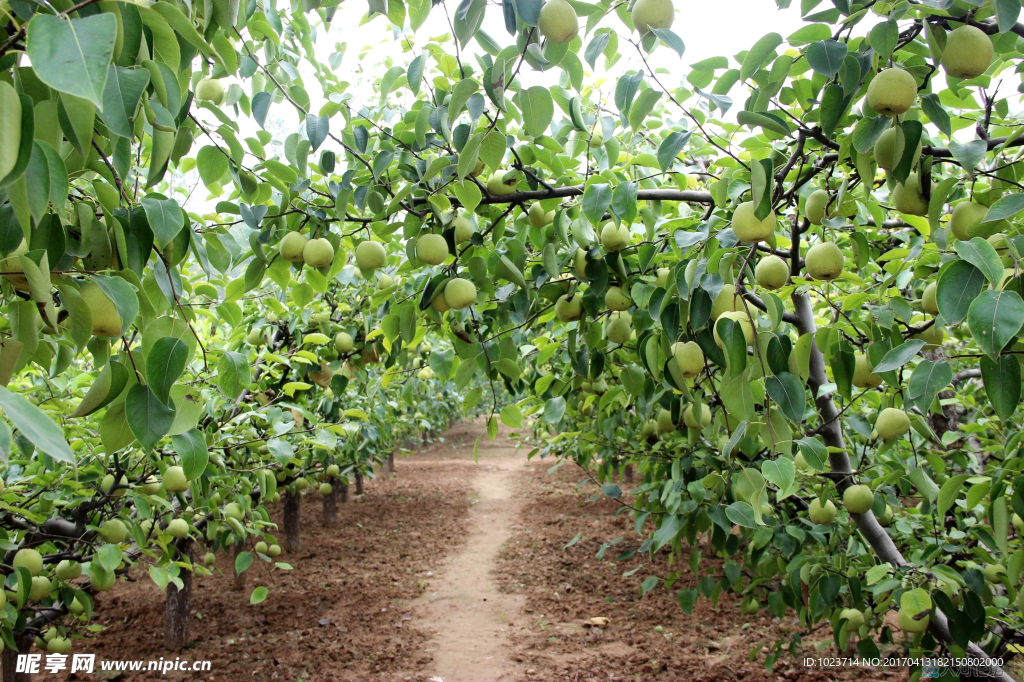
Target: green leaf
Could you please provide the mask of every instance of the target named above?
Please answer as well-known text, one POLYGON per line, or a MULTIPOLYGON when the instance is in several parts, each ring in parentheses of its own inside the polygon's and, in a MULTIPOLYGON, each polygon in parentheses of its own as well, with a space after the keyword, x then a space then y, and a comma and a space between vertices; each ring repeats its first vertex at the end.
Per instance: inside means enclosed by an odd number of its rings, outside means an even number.
POLYGON ((984 287, 985 277, 981 270, 964 260, 955 260, 943 266, 940 270, 937 279, 936 301, 941 317, 948 323, 954 325, 958 324, 967 316, 970 305, 981 292, 984 287))
POLYGON ((657 153, 657 157, 660 168, 664 171, 668 170, 673 166, 676 159, 689 142, 691 135, 690 131, 684 132, 672 132, 664 139, 660 145, 657 153))
POLYGON ((163 337, 157 341, 149 352, 146 359, 146 377, 149 385, 159 400, 168 405, 170 390, 184 369, 190 353, 187 343, 176 337, 163 337))
POLYGON ((546 88, 539 86, 534 86, 520 92, 518 99, 519 105, 523 116, 525 134, 536 137, 545 133, 553 118, 554 108, 552 97, 546 88))
POLYGON ((652 538, 652 542, 651 551, 657 552, 660 549, 674 540, 682 529, 682 525, 680 517, 675 514, 667 514, 655 533, 652 538))
MULTIPOLYGON (((984 158, 987 148, 987 142, 983 140, 974 140, 961 144, 951 140, 949 144, 949 148, 953 158, 963 166, 963 168, 973 175, 973 171, 981 162, 984 158)), ((908 144, 908 149, 912 148, 908 144)))
POLYGON ((925 341, 918 339, 912 339, 888 351, 874 367, 874 373, 878 374, 894 370, 902 366, 911 360, 921 349, 925 345, 925 341))
POLYGON ((756 522, 753 508, 748 502, 742 501, 737 501, 729 505, 725 510, 726 517, 733 523, 742 527, 749 528, 756 528, 758 524, 756 522))
POLYGON ((190 481, 196 481, 204 472, 209 462, 209 453, 204 435, 198 429, 194 428, 186 432, 172 437, 172 443, 175 451, 179 456, 185 476, 190 481))
POLYGON ((113 303, 121 320, 121 331, 123 335, 133 325, 139 313, 139 299, 134 287, 125 280, 119 277, 100 275, 92 275, 91 279, 107 296, 113 303))
POLYGON ((523 428, 523 418, 518 404, 511 404, 503 408, 500 413, 501 422, 510 428, 515 429, 523 428))
POLYGON ((545 401, 544 420, 553 425, 559 424, 564 416, 566 406, 566 402, 564 397, 559 396, 545 401))
POLYGON ((607 212, 611 205, 613 193, 611 185, 603 183, 595 183, 587 186, 584 191, 582 205, 583 212, 592 225, 598 225, 602 220, 605 213, 607 212))
POLYGON ((310 145, 310 151, 315 152, 326 139, 329 135, 329 116, 326 114, 318 117, 311 114, 307 114, 305 123, 306 127, 306 135, 310 145))
POLYGON ((756 126, 784 135, 790 135, 790 129, 787 123, 777 116, 763 112, 742 111, 737 113, 737 121, 741 124, 752 128, 756 126))
POLYGON ((1020 0, 994 0, 995 10, 996 8, 997 23, 1000 33, 1008 32, 1015 24, 1019 16, 1021 9, 1021 4, 1020 0))
POLYGON ((994 359, 987 357, 982 357, 980 363, 982 377, 986 393, 996 414, 1001 420, 1006 421, 1015 411, 1021 399, 1021 368, 1017 357, 1013 355, 1001 355, 994 359))
POLYGON ((149 83, 150 73, 146 68, 126 68, 111 64, 108 68, 108 73, 103 92, 102 120, 109 130, 116 135, 130 139, 134 138, 134 122, 141 97, 149 83))
POLYGON ((42 452, 57 460, 74 464, 76 459, 64 436, 63 430, 46 415, 43 411, 23 397, 4 387, 0 387, 0 409, 11 423, 34 445, 42 452))
POLYGON ((936 361, 928 360, 923 360, 915 367, 908 384, 907 399, 915 402, 922 411, 926 412, 937 394, 949 384, 953 376, 952 370, 947 362, 943 360, 936 361))
POLYGON ((252 553, 248 551, 238 552, 235 558, 235 572, 237 576, 245 572, 252 564, 254 560, 254 557, 252 553))
POLYGON ((101 546, 97 551, 95 556, 98 563, 109 572, 114 572, 122 561, 123 553, 119 545, 114 544, 108 543, 101 546))
POLYGON ((825 471, 825 464, 828 460, 828 450, 817 437, 804 437, 797 441, 806 462, 816 471, 820 472, 825 471))
POLYGON ((160 401, 147 385, 137 383, 130 388, 124 404, 125 414, 129 428, 142 447, 147 450, 153 448, 169 431, 174 419, 175 411, 160 401))
POLYGON ((967 319, 972 335, 982 352, 994 359, 1016 334, 1024 324, 1024 301, 1017 292, 1010 290, 997 291, 989 290, 979 295, 970 305, 968 312, 967 319))
POLYGON ((460 182, 453 182, 450 186, 453 193, 459 201, 462 206, 469 212, 473 212, 480 203, 482 196, 481 191, 477 184, 469 180, 465 180, 460 182))
POLYGON ((471 174, 474 170, 479 158, 479 153, 482 142, 482 136, 478 134, 470 138, 463 147, 459 154, 458 158, 457 171, 459 178, 464 178, 471 174))
POLYGON ((111 360, 103 368, 76 409, 70 416, 74 418, 86 416, 104 407, 118 397, 123 391, 129 379, 129 371, 120 363, 111 360))
POLYGON ((479 156, 490 169, 495 170, 499 168, 504 157, 507 143, 506 136, 498 130, 493 130, 482 139, 480 146, 479 156))
POLYGON ((778 488, 780 499, 784 499, 790 495, 790 489, 793 485, 795 480, 795 465, 793 461, 787 457, 779 457, 773 460, 766 460, 762 463, 761 471, 765 478, 778 488))
POLYGON ((806 395, 804 387, 797 377, 787 372, 783 372, 777 375, 766 377, 765 386, 770 397, 780 408, 785 416, 799 425, 803 420, 803 415, 806 405, 806 395))
MULTIPOLYGON (((250 604, 253 605, 259 604, 266 600, 268 593, 268 589, 264 586, 258 586, 253 591, 250 597, 250 604)), ((429 8, 429 2, 427 4, 429 8)))
POLYGON ((89 100, 102 111, 104 107, 103 93, 117 37, 117 18, 109 12, 98 13, 87 17, 70 19, 39 12, 34 15, 28 25, 26 38, 27 50, 35 75, 43 82, 56 90, 89 100))
POLYGON ((833 40, 827 40, 813 43, 809 46, 806 52, 807 61, 813 70, 827 78, 831 78, 838 73, 848 52, 848 47, 846 43, 833 40))
POLYGON ((979 269, 991 283, 997 285, 1001 282, 1003 275, 1003 265, 994 247, 987 241, 980 237, 974 237, 968 242, 958 240, 954 243, 954 248, 959 256, 979 269))
POLYGON ((217 373, 218 371, 217 384, 227 397, 233 399, 237 398, 250 382, 250 368, 246 356, 240 353, 229 351, 225 352, 218 363, 217 373))
POLYGON ((221 150, 216 147, 211 145, 201 148, 197 155, 196 165, 201 179, 206 187, 212 189, 220 184, 221 179, 230 171, 228 159, 221 150))
POLYGON ((1012 217, 1024 210, 1024 194, 1009 194, 998 199, 991 207, 981 222, 984 223, 994 222, 1012 217))
POLYGON ((464 108, 470 96, 479 91, 479 85, 476 80, 470 78, 466 78, 457 83, 453 89, 448 108, 448 115, 450 124, 454 126, 454 123, 464 108))
POLYGON ((882 60, 888 59, 894 50, 898 42, 899 36, 899 28, 895 19, 891 18, 886 21, 875 25, 869 33, 869 43, 882 60))
POLYGON ((748 50, 743 60, 740 71, 740 76, 741 80, 746 80, 757 72, 775 53, 776 48, 784 42, 782 36, 777 33, 769 33, 758 40, 750 50, 748 50))
POLYGON ((140 200, 145 211, 149 226, 153 233, 155 246, 161 250, 174 239, 184 226, 185 222, 183 212, 175 200, 165 198, 156 194, 152 194, 140 200))

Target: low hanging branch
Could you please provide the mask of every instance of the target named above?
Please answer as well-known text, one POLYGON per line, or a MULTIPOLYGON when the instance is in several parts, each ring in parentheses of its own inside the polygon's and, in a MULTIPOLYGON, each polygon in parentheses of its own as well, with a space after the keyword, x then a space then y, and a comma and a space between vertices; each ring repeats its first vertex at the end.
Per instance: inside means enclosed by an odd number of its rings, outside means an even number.
MULTIPOLYGON (((480 204, 508 204, 523 203, 529 201, 539 201, 547 199, 576 197, 584 195, 585 187, 581 185, 548 189, 519 191, 509 195, 486 195, 481 199, 480 204)), ((710 192, 691 190, 657 189, 642 189, 637 192, 637 200, 655 201, 655 200, 705 204, 714 204, 714 200, 710 192)), ((413 204, 424 204, 428 202, 428 197, 417 197, 411 200, 413 204)), ((457 197, 447 197, 453 205, 461 205, 457 197)))

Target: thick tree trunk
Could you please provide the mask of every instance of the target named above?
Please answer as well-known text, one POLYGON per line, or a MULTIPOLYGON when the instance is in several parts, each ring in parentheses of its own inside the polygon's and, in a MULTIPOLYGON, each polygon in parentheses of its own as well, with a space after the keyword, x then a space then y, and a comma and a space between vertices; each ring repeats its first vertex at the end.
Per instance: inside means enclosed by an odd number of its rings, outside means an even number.
MULTIPOLYGON (((166 589, 165 620, 165 648, 171 651, 178 651, 189 644, 189 627, 192 587, 192 572, 181 568, 179 576, 183 584, 180 589, 173 583, 169 583, 166 589)), ((186 561, 190 559, 192 544, 190 540, 178 547, 179 558, 186 561)))
POLYGON ((355 474, 355 494, 360 495, 364 494, 364 478, 361 472, 356 471, 355 474))
MULTIPOLYGON (((242 591, 246 589, 247 576, 248 572, 245 571, 241 573, 235 573, 233 583, 233 589, 237 591, 242 591)), ((235 558, 246 549, 244 545, 241 541, 236 541, 234 548, 234 556, 235 558)), ((232 569, 234 572, 234 562, 232 565, 232 569)))
POLYGON ((296 492, 286 491, 284 499, 284 549, 288 552, 296 552, 300 550, 301 543, 300 538, 300 495, 296 492))
POLYGON ((339 484, 335 482, 332 485, 332 490, 330 494, 322 495, 322 520, 325 527, 333 528, 338 526, 337 513, 337 501, 339 494, 339 484))
POLYGON ((0 679, 3 682, 31 682, 32 674, 16 672, 17 660, 19 653, 24 654, 29 653, 33 642, 33 638, 22 636, 16 640, 20 650, 15 650, 9 647, 5 648, 0 659, 2 663, 2 675, 0 679))
POLYGON ((625 483, 633 483, 634 479, 634 468, 632 464, 626 464, 622 470, 622 478, 625 483))
POLYGON ((395 474, 395 466, 394 451, 389 453, 385 467, 385 472, 389 475, 395 474))
POLYGON ((349 486, 347 478, 340 478, 336 487, 338 494, 338 502, 342 504, 347 503, 348 499, 349 486))

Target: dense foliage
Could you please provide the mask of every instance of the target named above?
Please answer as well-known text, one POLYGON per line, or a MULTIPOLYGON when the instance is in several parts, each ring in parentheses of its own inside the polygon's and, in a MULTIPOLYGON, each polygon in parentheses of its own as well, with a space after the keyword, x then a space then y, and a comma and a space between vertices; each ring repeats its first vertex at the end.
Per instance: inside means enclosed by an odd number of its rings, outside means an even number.
MULTIPOLYGON (((404 438, 443 426, 457 408, 490 410, 490 432, 534 421, 545 446, 596 471, 608 496, 623 497, 611 471, 633 463, 641 480, 629 497, 645 552, 671 551, 690 565, 663 580, 687 611, 697 598, 739 592, 747 610, 795 611, 806 630, 829 620, 838 645, 871 654, 896 642, 915 650, 1013 656, 1024 615, 1020 434, 1022 297, 1020 55, 1020 0, 802 0, 803 27, 787 36, 769 32, 745 51, 683 66, 687 21, 668 1, 464 0, 459 4, 371 0, 363 28, 333 27, 334 2, 62 2, 40 5, 0 0, 0 269, 3 275, 0 394, 6 584, 2 631, 7 647, 24 646, 54 623, 48 646, 59 651, 90 616, 89 590, 110 589, 116 573, 146 557, 156 583, 181 587, 183 572, 204 570, 190 560, 189 537, 219 548, 274 532, 264 505, 280 486, 296 496, 313 480, 367 474, 404 438), (392 54, 361 76, 346 67, 343 47, 326 48, 325 33, 391 29, 392 54), (429 37, 416 30, 440 15, 449 31, 429 37), (212 199, 204 206, 182 180, 195 176, 212 199), (708 552, 726 559, 721 575, 702 568, 708 552), (484 18, 507 29, 507 36, 483 31, 484 18)), ((244 570, 255 556, 242 550, 235 565, 244 570)))

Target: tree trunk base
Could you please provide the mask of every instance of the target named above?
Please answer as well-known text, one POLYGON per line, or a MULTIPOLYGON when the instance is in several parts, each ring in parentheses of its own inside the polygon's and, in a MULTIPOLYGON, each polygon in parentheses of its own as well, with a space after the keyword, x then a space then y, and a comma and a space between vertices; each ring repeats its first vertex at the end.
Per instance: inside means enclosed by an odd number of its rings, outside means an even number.
POLYGON ((19 653, 24 654, 29 652, 33 642, 33 638, 29 637, 24 637, 17 641, 20 650, 16 650, 6 646, 0 658, 0 665, 2 665, 2 670, 0 676, 1 682, 31 682, 32 678, 31 674, 20 672, 16 672, 17 666, 17 658, 19 653))
POLYGON ((337 513, 337 501, 339 494, 339 485, 333 482, 331 493, 322 496, 322 520, 325 527, 333 528, 338 526, 337 513))
POLYGON ((395 465, 394 452, 392 451, 388 456, 385 466, 385 472, 389 475, 395 474, 395 465))
POLYGON ((301 546, 300 535, 300 495, 287 490, 284 500, 284 549, 288 552, 298 552, 301 546))
MULTIPOLYGON (((192 572, 185 569, 180 569, 179 576, 183 584, 180 589, 173 583, 168 584, 166 591, 165 618, 165 648, 171 651, 178 651, 189 644, 189 625, 192 590, 192 572)), ((178 550, 180 558, 187 561, 191 558, 191 541, 178 550)))

